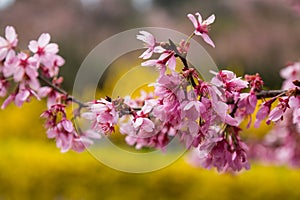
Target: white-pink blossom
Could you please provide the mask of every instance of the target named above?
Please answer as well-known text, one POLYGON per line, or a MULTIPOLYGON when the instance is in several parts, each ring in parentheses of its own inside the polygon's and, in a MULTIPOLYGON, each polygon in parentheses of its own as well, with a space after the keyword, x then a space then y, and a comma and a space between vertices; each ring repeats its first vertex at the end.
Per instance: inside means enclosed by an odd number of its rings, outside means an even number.
POLYGON ((289 98, 279 98, 280 103, 274 108, 271 110, 268 118, 267 123, 269 123, 271 121, 276 122, 283 118, 283 116, 287 108, 289 108, 289 98))
POLYGON ((141 66, 155 66, 159 69, 160 73, 160 76, 162 76, 165 74, 167 66, 172 71, 174 72, 176 67, 176 60, 175 55, 173 51, 166 51, 162 54, 161 54, 159 58, 157 59, 148 60, 142 63, 141 62, 141 66))
POLYGON ((115 130, 114 127, 117 123, 119 116, 119 115, 114 106, 113 103, 103 99, 95 101, 89 103, 89 111, 84 113, 82 113, 82 118, 83 117, 88 120, 91 121, 91 130, 93 130, 102 134, 109 134, 115 130))
POLYGON ((33 53, 37 53, 39 56, 43 56, 48 53, 52 54, 56 54, 59 51, 58 46, 58 45, 54 43, 50 43, 51 38, 50 34, 46 33, 42 33, 44 34, 41 34, 37 41, 35 40, 30 41, 28 47, 33 53))
POLYGON ((8 52, 12 50, 17 46, 18 42, 18 35, 17 35, 15 30, 14 27, 10 26, 7 26, 5 30, 5 38, 4 38, 0 36, 0 61, 5 59, 6 55, 7 57, 8 52))
POLYGON ((213 47, 215 47, 215 45, 213 41, 211 39, 208 34, 209 30, 208 28, 210 24, 212 24, 215 20, 215 16, 214 14, 209 17, 205 20, 203 22, 201 14, 197 12, 195 15, 199 18, 198 19, 193 15, 192 14, 188 14, 187 16, 191 21, 193 24, 195 29, 194 34, 201 36, 205 42, 213 47))
POLYGON ((154 36, 150 33, 146 31, 139 31, 139 33, 141 34, 137 35, 137 39, 143 41, 145 43, 145 47, 148 49, 140 55, 139 58, 148 59, 154 54, 152 53, 162 53, 166 50, 165 49, 158 45, 154 36))
POLYGON ((299 80, 300 78, 300 62, 296 62, 296 63, 291 64, 280 70, 280 73, 281 77, 285 79, 285 80, 282 85, 282 89, 288 90, 288 89, 296 87, 295 86, 293 83, 294 80, 299 80))

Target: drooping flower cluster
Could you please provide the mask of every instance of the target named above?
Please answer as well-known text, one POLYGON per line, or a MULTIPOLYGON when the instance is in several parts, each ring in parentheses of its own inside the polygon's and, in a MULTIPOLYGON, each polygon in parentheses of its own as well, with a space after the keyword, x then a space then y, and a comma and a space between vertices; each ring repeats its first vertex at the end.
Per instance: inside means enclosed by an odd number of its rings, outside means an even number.
POLYGON ((89 138, 97 139, 101 138, 99 134, 95 132, 90 130, 80 134, 79 136, 77 132, 71 121, 67 119, 67 113, 66 115, 65 105, 59 104, 55 104, 48 110, 42 113, 41 117, 46 119, 45 127, 47 128, 47 134, 48 138, 55 138, 57 147, 61 149, 61 152, 65 152, 71 149, 80 152, 84 150, 89 145, 93 144, 93 141, 89 138))
POLYGON ((149 93, 143 92, 140 97, 133 99, 129 97, 111 99, 110 97, 83 103, 73 97, 61 88, 63 78, 59 76, 59 69, 64 63, 64 59, 58 55, 58 45, 50 42, 51 36, 46 33, 41 34, 38 40, 31 40, 28 46, 29 51, 17 51, 18 37, 14 28, 9 25, 5 31, 5 38, 0 36, 0 97, 6 97, 2 109, 12 102, 20 107, 32 97, 39 99, 47 98, 47 110, 40 116, 46 119, 47 138, 55 139, 57 146, 63 153, 71 149, 80 152, 93 143, 93 140, 112 134, 117 130, 125 136, 126 143, 138 149, 146 147, 166 150, 172 139, 176 137, 181 141, 186 148, 191 150, 190 160, 195 164, 207 168, 215 167, 219 171, 238 171, 251 168, 247 159, 258 155, 281 162, 288 162, 294 165, 300 165, 300 146, 299 142, 300 102, 299 92, 300 80, 300 63, 295 63, 288 66, 280 72, 285 81, 281 91, 263 91, 263 82, 259 74, 238 77, 234 72, 226 70, 216 72, 210 71, 215 76, 209 81, 203 81, 197 70, 188 65, 187 56, 189 49, 189 40, 196 35, 202 37, 206 43, 214 47, 216 46, 209 36, 209 25, 215 21, 215 16, 211 15, 207 20, 203 20, 200 14, 196 13, 197 18, 191 14, 186 15, 193 24, 195 29, 189 38, 176 44, 171 39, 167 42, 158 42, 150 32, 140 31, 136 38, 145 43, 146 50, 138 57, 144 60, 141 65, 145 67, 156 67, 160 72, 156 82, 151 84, 155 90, 149 93), (275 129, 267 135, 264 144, 247 146, 243 141, 241 123, 246 120, 249 127, 252 123, 253 114, 258 105, 258 99, 264 99, 258 108, 255 118, 254 126, 259 127, 262 121, 266 120, 267 124, 275 123, 275 129), (86 119, 90 125, 87 130, 82 130, 76 122, 79 117, 86 119), (79 105, 71 115, 67 117, 67 107, 71 101, 79 105))
MULTIPOLYGON (((283 91, 287 91, 287 96, 279 97, 274 97, 264 102, 256 115, 258 123, 265 118, 267 119, 266 123, 276 122, 274 127, 265 137, 263 143, 252 144, 252 156, 261 160, 281 164, 288 164, 292 166, 299 166, 300 164, 300 126, 300 97, 298 96, 299 86, 298 81, 300 78, 300 63, 294 63, 281 70, 280 74, 285 80, 282 86, 283 91), (276 99, 278 99, 278 103, 274 106, 276 103, 276 99)), ((260 124, 256 124, 257 128, 260 124)))

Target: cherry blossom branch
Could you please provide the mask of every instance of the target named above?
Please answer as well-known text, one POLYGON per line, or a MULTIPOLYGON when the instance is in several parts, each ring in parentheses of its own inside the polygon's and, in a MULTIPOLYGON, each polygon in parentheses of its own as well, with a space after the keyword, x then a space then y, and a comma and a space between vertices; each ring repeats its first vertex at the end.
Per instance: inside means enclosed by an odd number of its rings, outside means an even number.
MULTIPOLYGON (((102 136, 114 133, 118 125, 118 131, 125 136, 126 143, 138 149, 145 147, 165 150, 172 138, 177 137, 189 149, 194 149, 196 163, 206 168, 215 167, 219 171, 249 169, 248 155, 248 147, 239 136, 241 129, 241 123, 248 120, 248 128, 252 123, 252 119, 255 114, 254 127, 259 127, 262 121, 266 119, 267 125, 274 121, 275 127, 283 121, 286 138, 282 134, 275 136, 268 144, 275 144, 276 148, 281 145, 284 151, 287 149, 295 155, 300 155, 300 149, 290 148, 300 146, 300 125, 300 80, 300 63, 294 63, 282 70, 280 74, 285 80, 280 90, 262 90, 264 82, 259 74, 247 75, 243 78, 228 70, 221 70, 217 72, 210 72, 214 75, 211 80, 205 81, 195 69, 190 66, 186 57, 189 49, 189 40, 194 36, 199 36, 210 46, 215 47, 214 43, 209 36, 209 25, 213 23, 216 17, 212 15, 204 21, 199 13, 186 15, 193 24, 195 29, 187 40, 176 43, 169 39, 167 43, 157 42, 153 35, 145 31, 140 31, 137 39, 142 40, 148 49, 138 57, 147 60, 140 65, 144 67, 157 67, 160 73, 156 81, 153 85, 155 91, 141 93, 141 97, 133 98, 119 98, 113 99, 108 97, 84 103, 72 96, 60 86, 64 78, 59 77, 59 69, 64 63, 64 59, 58 55, 58 45, 50 42, 50 34, 44 33, 36 40, 31 40, 28 46, 29 51, 17 51, 17 35, 13 27, 6 27, 5 39, 0 36, 0 97, 7 97, 1 108, 3 109, 12 102, 19 106, 33 98, 41 99, 47 98, 47 110, 40 116, 46 119, 47 136, 56 140, 57 146, 63 153, 71 149, 81 152, 94 142, 90 139, 98 139, 102 136), (89 121, 90 125, 87 130, 82 130, 76 122, 79 116, 89 121), (71 114, 67 113, 68 102, 75 102, 79 107, 71 114), (177 60, 181 62, 182 70, 177 72, 177 60), (153 54, 159 54, 158 58, 151 59, 153 54), (12 93, 10 85, 17 86, 12 93), (262 103, 258 104, 258 99, 265 99, 262 103), (258 106, 258 112, 254 112, 258 106), (82 114, 82 108, 86 108, 82 114)), ((300 157, 296 164, 300 166, 300 157)))

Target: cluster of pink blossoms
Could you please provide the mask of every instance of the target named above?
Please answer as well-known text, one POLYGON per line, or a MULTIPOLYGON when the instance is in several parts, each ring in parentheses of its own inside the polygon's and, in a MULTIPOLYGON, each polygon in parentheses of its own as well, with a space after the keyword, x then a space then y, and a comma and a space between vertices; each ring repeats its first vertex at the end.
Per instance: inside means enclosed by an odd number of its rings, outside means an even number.
POLYGON ((58 45, 50 42, 51 37, 48 33, 44 33, 39 36, 38 40, 29 41, 28 50, 17 51, 18 40, 18 36, 15 30, 12 26, 7 26, 5 30, 5 38, 0 37, 0 96, 6 98, 0 108, 5 109, 13 101, 18 107, 22 106, 24 102, 29 102, 31 97, 38 99, 47 98, 47 104, 48 110, 44 112, 41 116, 47 119, 46 124, 48 138, 55 138, 57 146, 62 152, 66 152, 71 148, 76 151, 82 151, 93 142, 88 138, 100 138, 100 135, 90 131, 78 134, 74 127, 73 122, 68 119, 66 113, 65 108, 69 101, 69 97, 67 93, 61 89, 58 89, 63 81, 63 77, 59 77, 59 69, 65 62, 63 58, 57 54, 59 51, 58 45))
MULTIPOLYGON (((5 38, 0 37, 0 84, 1 88, 0 93, 1 97, 5 97, 10 90, 13 90, 6 99, 2 105, 3 110, 9 103, 14 102, 18 106, 22 106, 23 102, 29 101, 30 97, 35 97, 39 99, 47 96, 44 87, 41 87, 40 78, 42 77, 51 78, 55 78, 58 76, 59 68, 65 62, 63 58, 57 54, 59 50, 58 45, 54 43, 50 43, 50 35, 45 33, 40 36, 37 41, 33 40, 29 42, 28 49, 20 52, 16 51, 18 43, 18 36, 14 28, 8 25, 5 30, 5 38)), ((60 101, 61 96, 53 93, 52 95, 57 96, 54 101, 50 95, 49 101, 52 102, 50 105, 60 101)))
MULTIPOLYGON (((285 80, 282 85, 282 89, 287 92, 287 96, 278 95, 265 101, 261 106, 256 116, 258 122, 266 118, 267 118, 266 122, 269 124, 271 121, 276 122, 274 127, 265 137, 262 143, 252 142, 250 155, 256 159, 262 160, 266 162, 271 162, 277 164, 288 164, 295 167, 300 165, 300 144, 299 140, 300 134, 300 98, 298 93, 299 91, 300 67, 300 63, 293 63, 281 70, 280 74, 285 80), (278 100, 278 104, 274 107, 276 100, 278 100)), ((254 124, 258 127, 260 125, 254 124)))
POLYGON ((191 150, 191 158, 193 164, 208 168, 214 167, 219 171, 237 171, 250 168, 248 157, 264 156, 275 160, 286 161, 295 165, 300 165, 299 131, 300 111, 299 87, 300 63, 290 65, 281 71, 282 77, 286 79, 281 91, 263 91, 263 82, 259 74, 239 77, 232 71, 224 70, 218 72, 210 71, 215 76, 209 81, 204 81, 198 72, 188 64, 187 57, 189 50, 189 39, 196 35, 201 36, 206 43, 214 47, 216 46, 209 36, 209 25, 214 22, 216 16, 212 15, 206 20, 202 20, 201 14, 196 13, 197 18, 191 14, 186 15, 193 24, 195 29, 190 37, 177 44, 171 40, 159 43, 151 33, 144 31, 140 31, 136 38, 145 43, 146 50, 139 56, 145 61, 140 64, 144 67, 156 67, 160 73, 155 83, 151 84, 155 90, 151 93, 142 92, 141 97, 134 99, 127 97, 114 99, 108 98, 82 103, 71 96, 60 87, 63 80, 59 75, 59 68, 64 64, 64 60, 58 54, 58 45, 50 42, 50 34, 42 34, 37 41, 31 41, 28 46, 29 51, 16 52, 18 40, 14 27, 6 27, 5 38, 0 37, 0 97, 8 96, 2 106, 3 110, 12 100, 19 107, 33 96, 38 99, 47 98, 47 105, 48 109, 40 116, 46 119, 47 136, 56 140, 57 147, 63 152, 73 149, 80 152, 92 144, 94 140, 114 133, 118 125, 120 133, 124 135, 126 143, 138 149, 145 148, 154 148, 165 150, 172 139, 176 137, 181 141, 186 148, 191 150), (276 123, 274 131, 267 135, 263 144, 247 146, 241 136, 242 130, 240 126, 243 121, 248 121, 247 128, 253 125, 258 128, 264 119, 268 125, 272 122, 276 123), (90 122, 90 127, 84 131, 75 122, 80 116, 90 122), (79 107, 68 118, 66 108, 70 102, 77 103, 79 107), (11 86, 14 85, 14 90, 8 95, 11 86), (256 107, 260 107, 252 120, 256 107), (258 99, 263 99, 262 103, 258 105, 258 99))

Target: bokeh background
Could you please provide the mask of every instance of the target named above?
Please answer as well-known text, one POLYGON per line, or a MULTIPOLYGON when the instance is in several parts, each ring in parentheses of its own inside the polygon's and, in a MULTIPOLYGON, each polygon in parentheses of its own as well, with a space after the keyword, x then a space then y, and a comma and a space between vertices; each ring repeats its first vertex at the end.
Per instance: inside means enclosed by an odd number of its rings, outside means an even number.
MULTIPOLYGON (((0 0, 0 31, 3 36, 5 25, 13 25, 19 34, 20 47, 26 48, 29 40, 35 39, 43 32, 51 33, 53 41, 60 45, 60 53, 66 60, 66 65, 60 70, 65 78, 64 88, 71 91, 76 73, 85 57, 98 43, 115 34, 133 28, 148 26, 163 27, 173 29, 189 35, 194 28, 188 19, 185 14, 199 11, 205 18, 214 12, 217 18, 211 29, 211 35, 217 46, 213 49, 203 43, 201 39, 197 39, 207 50, 220 68, 230 69, 241 75, 245 73, 260 73, 265 81, 266 88, 279 88, 282 80, 279 76, 279 70, 289 62, 299 61, 300 47, 300 2, 296 0, 193 0, 184 1, 180 0, 0 0)), ((219 174, 214 170, 205 170, 192 167, 182 158, 170 166, 158 171, 146 174, 129 174, 116 171, 103 165, 86 152, 80 154, 72 152, 61 154, 53 142, 47 139, 39 115, 45 108, 45 102, 34 101, 19 108, 12 105, 0 112, 0 199, 126 199, 281 199, 300 199, 300 171, 283 166, 273 166, 260 163, 252 163, 252 169, 238 174, 219 174)), ((127 69, 133 62, 130 57, 114 64, 119 68, 127 69)), ((268 128, 264 127, 260 129, 252 129, 246 134, 254 134, 266 132, 268 128)))

